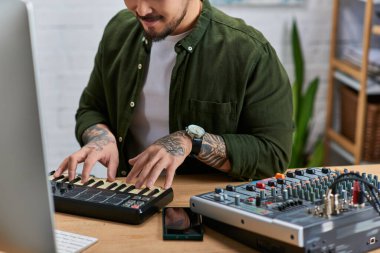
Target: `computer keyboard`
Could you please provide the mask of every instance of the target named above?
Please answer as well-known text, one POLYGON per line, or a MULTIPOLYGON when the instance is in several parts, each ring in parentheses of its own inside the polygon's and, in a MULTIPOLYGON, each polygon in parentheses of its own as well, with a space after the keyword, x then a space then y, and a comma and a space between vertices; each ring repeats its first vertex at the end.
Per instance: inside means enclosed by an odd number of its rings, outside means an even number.
POLYGON ((55 230, 57 251, 59 253, 72 253, 81 252, 85 249, 89 247, 93 244, 97 242, 97 238, 81 235, 69 232, 67 232, 59 230, 55 230))

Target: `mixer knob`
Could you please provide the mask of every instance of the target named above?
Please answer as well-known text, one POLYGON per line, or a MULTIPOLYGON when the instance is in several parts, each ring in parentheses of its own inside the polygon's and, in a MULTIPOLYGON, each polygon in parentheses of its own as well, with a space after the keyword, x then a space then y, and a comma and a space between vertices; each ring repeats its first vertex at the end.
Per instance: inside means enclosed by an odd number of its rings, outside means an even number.
POLYGON ((60 193, 63 194, 67 192, 67 189, 65 188, 60 188, 60 193))
POLYGON ((322 168, 322 173, 325 174, 330 174, 331 172, 330 168, 322 168))
POLYGON ((295 172, 293 171, 288 171, 286 174, 287 177, 291 178, 295 178, 295 172))
POLYGON ((218 194, 223 193, 223 189, 221 188, 215 188, 215 193, 216 193, 218 194))
POLYGON ((277 179, 277 184, 283 185, 285 183, 284 179, 280 178, 277 179))
POLYGON ((74 189, 74 184, 69 183, 67 186, 68 190, 70 190, 74 189))
POLYGON ((280 211, 284 211, 286 208, 286 206, 282 204, 279 204, 278 207, 279 212, 280 211))
POLYGON ((223 202, 224 200, 224 196, 220 194, 214 194, 214 200, 219 202, 223 202))
POLYGON ((303 176, 305 172, 304 170, 300 169, 296 169, 295 172, 295 174, 299 176, 303 176))
POLYGON ((59 190, 62 186, 63 185, 62 182, 58 182, 57 181, 56 186, 59 190))
POLYGON ((53 195, 56 191, 56 188, 53 184, 52 189, 52 190, 53 195))
POLYGON ((260 189, 265 189, 266 186, 265 183, 261 182, 257 182, 259 183, 256 183, 256 187, 260 189))
POLYGON ((235 189, 235 186, 229 185, 227 185, 226 188, 227 191, 233 191, 234 193, 235 189))
POLYGON ((272 180, 268 182, 268 186, 272 187, 276 187, 277 183, 276 181, 272 180))
POLYGON ((246 190, 249 191, 255 191, 255 186, 251 184, 247 184, 249 185, 246 185, 246 190))
MULTIPOLYGON (((253 205, 253 204, 255 200, 253 197, 250 197, 246 199, 246 202, 251 205, 253 205)), ((256 200, 257 202, 257 197, 256 200)))
POLYGON ((276 173, 275 178, 278 179, 285 179, 285 175, 281 173, 276 173))
POLYGON ((307 174, 315 174, 315 169, 313 168, 307 168, 306 171, 307 174))

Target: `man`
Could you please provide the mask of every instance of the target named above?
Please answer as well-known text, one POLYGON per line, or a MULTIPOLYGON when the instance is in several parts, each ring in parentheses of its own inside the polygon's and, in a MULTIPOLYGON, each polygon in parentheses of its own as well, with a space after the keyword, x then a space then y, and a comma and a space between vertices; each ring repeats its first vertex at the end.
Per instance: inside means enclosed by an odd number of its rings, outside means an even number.
POLYGON ((76 136, 82 148, 64 160, 55 173, 56 177, 68 170, 70 180, 75 177, 77 164, 83 162, 82 181, 87 181, 93 166, 98 161, 107 167, 108 180, 112 181, 117 176, 127 176, 126 181, 135 183, 135 187, 151 187, 162 172, 166 173, 165 189, 171 186, 175 173, 217 170, 227 173, 236 178, 249 179, 271 176, 286 169, 290 158, 292 131, 292 99, 288 78, 273 48, 259 32, 242 21, 228 16, 210 5, 209 0, 124 0, 128 9, 118 13, 107 25, 95 59, 95 65, 88 84, 82 95, 76 117, 76 136))

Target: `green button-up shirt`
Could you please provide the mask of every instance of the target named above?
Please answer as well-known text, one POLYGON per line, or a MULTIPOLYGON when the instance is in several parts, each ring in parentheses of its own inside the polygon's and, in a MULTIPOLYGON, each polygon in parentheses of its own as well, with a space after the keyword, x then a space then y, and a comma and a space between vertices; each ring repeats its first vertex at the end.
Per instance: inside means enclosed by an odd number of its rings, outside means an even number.
MULTIPOLYGON (((201 126, 209 133, 223 136, 232 169, 230 175, 240 178, 259 178, 271 176, 277 172, 283 172, 287 167, 290 157, 292 141, 292 104, 291 89, 287 75, 277 56, 275 51, 262 34, 239 19, 233 18, 211 6, 208 0, 203 0, 203 9, 191 33, 175 45, 177 59, 171 75, 169 106, 169 133, 184 129, 188 124, 195 124, 201 126)), ((95 65, 88 84, 81 97, 76 117, 76 138, 83 145, 81 136, 86 129, 94 124, 101 123, 108 125, 118 141, 120 162, 118 172, 130 170, 128 149, 126 144, 131 137, 128 131, 143 87, 148 68, 151 42, 145 38, 143 30, 133 13, 127 10, 121 10, 106 26, 95 60, 95 65)), ((200 161, 186 162, 188 168, 201 166, 200 161)))

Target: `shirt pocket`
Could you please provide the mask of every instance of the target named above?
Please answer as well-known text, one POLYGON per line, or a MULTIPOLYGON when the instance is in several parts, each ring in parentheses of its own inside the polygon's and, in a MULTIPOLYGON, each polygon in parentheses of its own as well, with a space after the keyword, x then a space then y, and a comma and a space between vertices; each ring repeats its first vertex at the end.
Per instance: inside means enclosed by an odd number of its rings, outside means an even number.
POLYGON ((236 131, 237 121, 236 109, 237 103, 235 102, 222 102, 204 101, 192 99, 191 98, 189 106, 189 114, 188 121, 185 125, 192 124, 196 124, 204 128, 206 132, 209 132, 213 134, 218 134, 233 133, 236 131))

